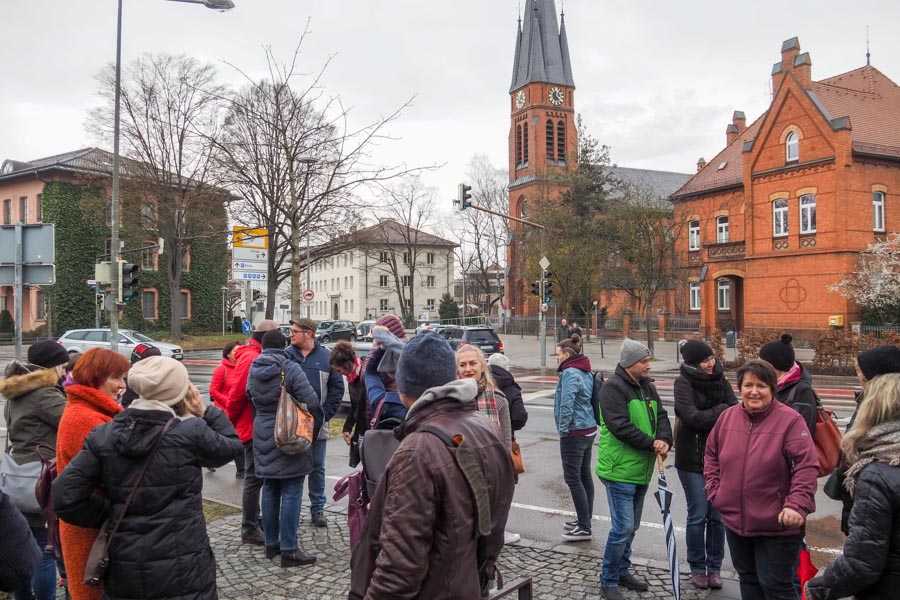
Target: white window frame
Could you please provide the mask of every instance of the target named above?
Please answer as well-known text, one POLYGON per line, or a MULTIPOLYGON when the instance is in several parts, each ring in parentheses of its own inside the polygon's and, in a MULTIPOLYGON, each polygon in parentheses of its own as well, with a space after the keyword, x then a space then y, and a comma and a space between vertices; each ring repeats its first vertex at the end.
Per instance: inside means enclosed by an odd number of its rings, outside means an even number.
POLYGON ((388 287, 388 276, 386 275, 380 275, 379 278, 379 287, 386 288, 388 287))
POLYGON ((689 310, 693 311, 697 311, 701 310, 701 284, 693 282, 689 284, 689 310))
POLYGON ((873 211, 873 231, 878 232, 885 232, 885 207, 886 193, 883 191, 874 191, 872 195, 873 211))
POLYGON ((800 234, 812 234, 816 233, 816 198, 815 194, 804 194, 799 198, 800 216, 800 234))
POLYGON ((435 260, 435 254, 432 252, 428 252, 426 255, 426 264, 431 265, 433 265, 435 260))
POLYGON ((795 162, 799 161, 799 135, 795 130, 788 133, 785 139, 785 156, 787 162, 795 162))
POLYGON ((431 311, 435 310, 436 303, 434 298, 430 298, 426 300, 426 306, 427 310, 431 311))
POLYGON ((426 283, 425 287, 428 288, 434 288, 436 285, 436 277, 433 275, 428 275, 426 278, 426 283))
POLYGON ((384 311, 385 311, 389 310, 388 301, 388 299, 380 299, 379 304, 379 310, 384 311))
POLYGON ((730 231, 729 216, 718 216, 716 219, 716 239, 718 244, 728 243, 730 239, 730 231))
POLYGON ((402 287, 410 287, 412 282, 412 276, 410 275, 402 275, 401 278, 401 283, 402 287))
POLYGON ((727 279, 719 279, 717 282, 717 307, 719 311, 730 311, 731 282, 727 279))
POLYGON ((700 250, 701 241, 700 232, 700 221, 690 221, 689 226, 689 251, 695 251, 700 250))
POLYGON ((773 201, 772 207, 773 221, 773 237, 784 237, 789 235, 789 206, 787 198, 778 198, 773 201))

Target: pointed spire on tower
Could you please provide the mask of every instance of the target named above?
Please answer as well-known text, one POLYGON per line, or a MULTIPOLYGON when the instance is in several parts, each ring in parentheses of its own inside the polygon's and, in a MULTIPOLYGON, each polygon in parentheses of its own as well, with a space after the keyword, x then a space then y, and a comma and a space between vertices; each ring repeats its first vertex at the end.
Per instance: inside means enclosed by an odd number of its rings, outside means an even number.
POLYGON ((519 26, 517 33, 516 50, 514 61, 514 74, 510 92, 528 83, 535 82, 554 83, 574 87, 564 22, 561 30, 558 23, 554 0, 526 0, 525 8, 523 16, 524 24, 519 26))
POLYGON ((866 65, 870 67, 870 46, 869 31, 869 27, 867 24, 866 31, 866 65))

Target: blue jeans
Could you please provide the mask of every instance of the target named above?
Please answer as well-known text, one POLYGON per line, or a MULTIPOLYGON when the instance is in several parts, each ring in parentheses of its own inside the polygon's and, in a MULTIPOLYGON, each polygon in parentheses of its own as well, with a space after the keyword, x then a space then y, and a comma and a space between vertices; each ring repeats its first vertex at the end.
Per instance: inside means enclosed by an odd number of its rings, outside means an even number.
POLYGON ((32 578, 22 582, 19 589, 15 591, 14 596, 15 600, 54 600, 56 593, 56 585, 57 581, 56 562, 52 548, 48 548, 48 532, 46 527, 31 527, 32 534, 36 542, 42 551, 42 556, 34 571, 32 578))
POLYGON ((299 518, 302 496, 304 477, 284 479, 264 479, 262 487, 262 520, 266 546, 278 546, 282 552, 291 552, 298 549, 298 536, 299 518))
POLYGON ((560 450, 564 479, 570 491, 576 511, 579 526, 589 532, 592 528, 592 513, 594 501, 594 488, 591 471, 591 460, 592 446, 595 436, 568 436, 560 438, 560 450))
POLYGON ((678 469, 678 475, 685 493, 688 511, 686 529, 687 559, 693 573, 705 574, 719 572, 724 558, 725 531, 719 513, 705 497, 704 474, 678 469))
POLYGON ((602 562, 601 585, 605 588, 616 588, 619 584, 619 579, 630 571, 631 565, 630 559, 632 542, 640 524, 644 498, 649 486, 610 481, 601 479, 606 489, 611 521, 611 527, 605 548, 602 562))
POLYGON ((309 475, 308 492, 310 504, 310 511, 313 515, 323 513, 326 504, 325 487, 325 470, 326 448, 327 440, 323 439, 317 439, 313 445, 313 470, 309 475))

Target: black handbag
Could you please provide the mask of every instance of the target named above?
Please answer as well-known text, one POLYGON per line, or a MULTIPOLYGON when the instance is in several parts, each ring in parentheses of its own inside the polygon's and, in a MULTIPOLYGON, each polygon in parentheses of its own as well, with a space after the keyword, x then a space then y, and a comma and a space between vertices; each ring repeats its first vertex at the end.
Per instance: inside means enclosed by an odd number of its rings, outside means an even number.
POLYGON ((109 549, 111 541, 128 510, 131 503, 142 483, 146 471, 156 452, 160 441, 167 431, 180 419, 174 417, 165 424, 163 429, 154 442, 150 452, 142 466, 134 485, 125 502, 121 512, 115 520, 107 518, 102 525, 98 535, 92 546, 85 564, 83 583, 87 585, 96 587, 102 585, 107 573, 109 565, 109 549))

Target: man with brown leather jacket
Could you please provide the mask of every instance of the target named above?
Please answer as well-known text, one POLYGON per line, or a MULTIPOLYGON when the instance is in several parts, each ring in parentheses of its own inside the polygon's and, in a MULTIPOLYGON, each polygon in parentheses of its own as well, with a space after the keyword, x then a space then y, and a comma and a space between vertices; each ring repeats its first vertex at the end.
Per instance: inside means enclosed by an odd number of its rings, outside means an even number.
POLYGON ((486 419, 476 413, 477 384, 472 380, 456 380, 455 355, 446 340, 433 333, 423 333, 408 343, 401 354, 396 378, 399 394, 408 411, 406 421, 394 431, 401 443, 393 455, 373 497, 363 538, 353 551, 350 600, 388 600, 421 598, 431 600, 470 599, 481 598, 494 574, 494 564, 503 546, 504 532, 514 488, 514 469, 507 449, 486 419), (462 470, 468 463, 482 468, 462 470), (472 477, 474 471, 482 474, 472 477))

